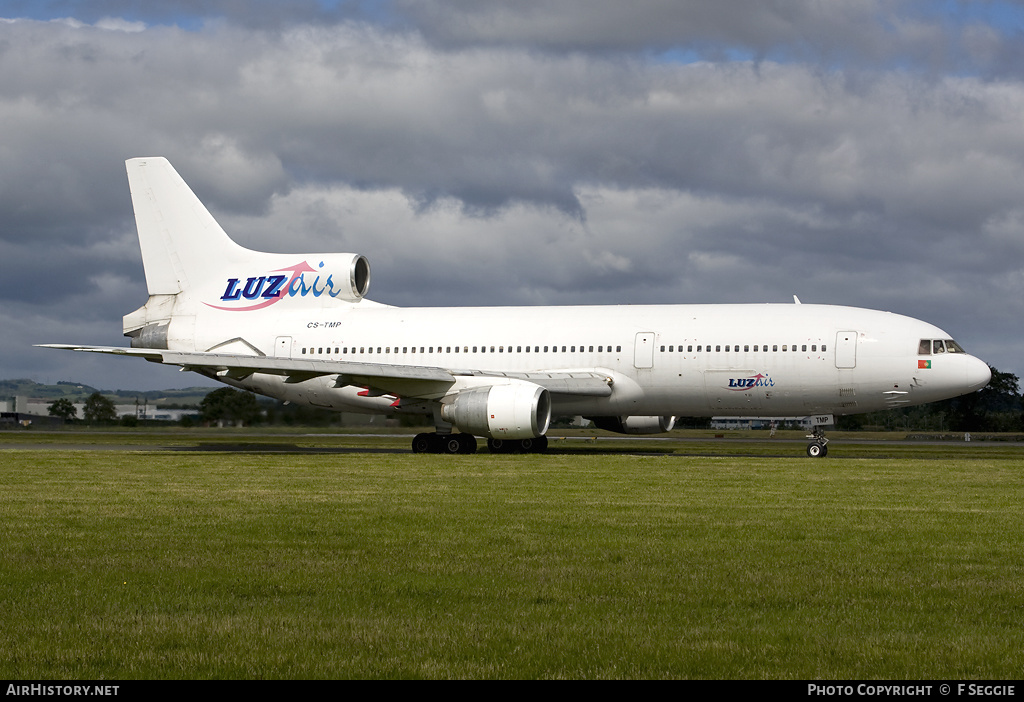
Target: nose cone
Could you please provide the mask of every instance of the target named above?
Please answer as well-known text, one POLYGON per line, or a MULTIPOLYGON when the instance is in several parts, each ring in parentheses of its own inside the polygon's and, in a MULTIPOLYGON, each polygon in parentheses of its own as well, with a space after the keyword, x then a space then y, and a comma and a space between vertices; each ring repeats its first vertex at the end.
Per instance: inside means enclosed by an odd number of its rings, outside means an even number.
POLYGON ((975 357, 969 356, 966 371, 966 382, 968 386, 968 391, 975 391, 985 387, 989 382, 991 378, 991 370, 987 363, 975 357))

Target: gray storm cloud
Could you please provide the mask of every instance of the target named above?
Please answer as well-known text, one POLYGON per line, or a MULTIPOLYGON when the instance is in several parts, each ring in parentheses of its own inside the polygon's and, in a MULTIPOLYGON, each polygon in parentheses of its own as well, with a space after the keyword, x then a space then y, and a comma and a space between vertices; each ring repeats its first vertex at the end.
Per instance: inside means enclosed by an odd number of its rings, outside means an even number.
MULTIPOLYGON (((106 20, 0 22, 0 121, 6 131, 0 181, 1 325, 17 331, 0 341, 5 376, 52 374, 110 387, 191 382, 144 368, 125 374, 122 366, 41 356, 29 344, 49 342, 120 343, 120 317, 145 301, 123 160, 140 154, 167 156, 240 244, 277 251, 340 250, 367 254, 375 268, 371 298, 394 304, 544 304, 749 301, 803 300, 889 309, 935 322, 999 368, 1017 372, 1024 243, 1024 131, 1019 120, 1024 92, 1005 32, 972 19, 953 26, 865 2, 752 4, 751 15, 727 11, 718 3, 644 3, 627 22, 616 4, 592 4, 566 3, 391 3, 385 18, 277 10, 274 22, 243 21, 224 8, 218 21, 188 29, 142 22, 108 2, 106 20)), ((181 10, 175 3, 157 3, 165 18, 181 10)))

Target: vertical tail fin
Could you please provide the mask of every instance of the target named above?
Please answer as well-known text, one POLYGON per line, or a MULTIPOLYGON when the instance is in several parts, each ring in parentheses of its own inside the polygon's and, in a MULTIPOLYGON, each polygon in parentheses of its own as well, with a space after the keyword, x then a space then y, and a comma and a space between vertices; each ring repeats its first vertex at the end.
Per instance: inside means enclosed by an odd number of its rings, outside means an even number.
POLYGON ((149 295, 175 295, 214 275, 227 264, 244 259, 250 252, 232 241, 185 182, 166 159, 159 156, 128 159, 126 165, 149 295))
POLYGON ((329 304, 360 302, 367 291, 370 279, 369 264, 364 256, 349 253, 283 254, 254 251, 235 244, 167 160, 159 157, 129 159, 126 163, 150 301, 145 308, 124 318, 126 332, 160 321, 171 313, 156 312, 174 307, 174 314, 195 314, 199 311, 253 312, 287 300, 289 306, 301 305, 319 307, 329 304))

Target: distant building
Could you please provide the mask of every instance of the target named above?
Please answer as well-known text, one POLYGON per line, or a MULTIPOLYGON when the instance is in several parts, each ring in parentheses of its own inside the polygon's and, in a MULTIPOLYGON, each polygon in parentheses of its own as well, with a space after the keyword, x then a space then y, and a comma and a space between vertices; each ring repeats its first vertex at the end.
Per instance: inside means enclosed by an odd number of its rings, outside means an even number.
MULTIPOLYGON (((143 402, 137 403, 133 402, 129 404, 115 404, 115 410, 118 417, 128 415, 140 420, 179 421, 186 416, 198 417, 199 413, 198 409, 169 409, 157 408, 143 402)), ((49 408, 54 399, 32 398, 21 396, 0 400, 0 412, 7 414, 28 415, 38 417, 49 417, 49 408)), ((84 401, 74 403, 79 420, 84 417, 84 401)))
POLYGON ((761 417, 712 417, 711 428, 725 430, 729 429, 744 430, 769 429, 774 421, 778 429, 787 426, 810 430, 813 426, 810 417, 773 417, 769 418, 761 417))

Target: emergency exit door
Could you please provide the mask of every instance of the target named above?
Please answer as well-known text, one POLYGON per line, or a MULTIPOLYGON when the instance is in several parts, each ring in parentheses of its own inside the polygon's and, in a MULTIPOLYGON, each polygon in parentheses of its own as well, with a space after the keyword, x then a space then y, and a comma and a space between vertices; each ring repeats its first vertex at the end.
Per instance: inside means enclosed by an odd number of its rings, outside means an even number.
POLYGON ((639 369, 652 368, 654 359, 655 334, 651 332, 636 333, 635 341, 634 358, 634 366, 639 369))
POLYGON ((279 358, 291 358, 292 348, 292 337, 288 336, 281 336, 276 338, 275 351, 275 356, 279 358))
POLYGON ((836 367, 842 369, 850 369, 856 367, 856 349, 858 333, 855 331, 841 331, 837 333, 835 348, 836 355, 835 359, 836 367))

